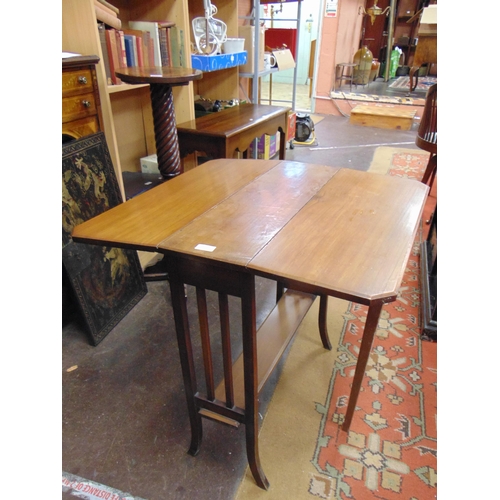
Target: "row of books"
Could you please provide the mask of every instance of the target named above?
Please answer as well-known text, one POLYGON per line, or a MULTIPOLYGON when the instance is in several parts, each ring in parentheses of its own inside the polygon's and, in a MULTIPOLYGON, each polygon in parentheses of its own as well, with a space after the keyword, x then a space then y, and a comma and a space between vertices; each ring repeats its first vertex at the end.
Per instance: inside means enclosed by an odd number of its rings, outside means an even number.
POLYGON ((98 28, 101 46, 108 83, 116 85, 121 84, 121 80, 116 76, 115 71, 125 67, 182 66, 181 53, 178 30, 173 22, 130 21, 128 29, 115 29, 103 22, 98 22, 98 28))

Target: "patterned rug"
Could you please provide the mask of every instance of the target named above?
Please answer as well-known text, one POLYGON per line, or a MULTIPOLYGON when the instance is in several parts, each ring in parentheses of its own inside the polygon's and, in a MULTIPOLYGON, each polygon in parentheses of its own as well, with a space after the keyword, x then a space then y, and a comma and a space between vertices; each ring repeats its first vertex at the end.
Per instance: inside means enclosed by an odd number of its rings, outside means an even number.
MULTIPOLYGON (((384 306, 350 431, 346 433, 341 430, 367 312, 367 307, 341 300, 329 298, 328 328, 333 349, 327 352, 322 348, 317 327, 318 299, 301 326, 285 364, 277 387, 260 432, 260 450, 262 466, 271 484, 270 490, 266 492, 257 487, 248 470, 235 499, 352 499, 360 500, 381 499, 429 500, 437 497, 437 435, 436 424, 437 402, 437 344, 421 340, 420 333, 419 243, 422 238, 419 234, 414 244, 397 300, 384 306)), ((377 150, 370 171, 421 179, 429 155, 416 150, 381 147, 377 150)))
POLYGON ((406 105, 419 106, 424 106, 425 102, 424 99, 408 97, 390 96, 385 96, 370 94, 354 93, 339 91, 331 91, 331 98, 335 100, 343 100, 367 102, 385 103, 406 105))
MULTIPOLYGON (((389 88, 399 90, 409 91, 410 84, 409 80, 409 76, 403 76, 399 77, 389 85, 389 88)), ((419 77, 417 86, 413 91, 420 91, 427 92, 428 88, 433 84, 437 83, 437 77, 419 77)))

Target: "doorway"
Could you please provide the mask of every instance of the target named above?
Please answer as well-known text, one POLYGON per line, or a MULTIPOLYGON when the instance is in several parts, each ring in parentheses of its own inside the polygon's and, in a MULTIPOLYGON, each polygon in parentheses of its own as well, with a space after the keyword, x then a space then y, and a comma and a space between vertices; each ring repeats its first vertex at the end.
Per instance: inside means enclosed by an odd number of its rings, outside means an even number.
POLYGON ((313 110, 312 101, 312 93, 314 73, 314 62, 317 58, 316 49, 321 26, 321 11, 324 0, 304 0, 300 2, 284 2, 277 4, 260 4, 260 16, 267 28, 299 29, 299 46, 298 53, 295 58, 296 64, 296 69, 289 69, 276 72, 261 78, 261 102, 265 104, 284 105, 290 105, 292 99, 295 79, 296 111, 309 111, 313 110))

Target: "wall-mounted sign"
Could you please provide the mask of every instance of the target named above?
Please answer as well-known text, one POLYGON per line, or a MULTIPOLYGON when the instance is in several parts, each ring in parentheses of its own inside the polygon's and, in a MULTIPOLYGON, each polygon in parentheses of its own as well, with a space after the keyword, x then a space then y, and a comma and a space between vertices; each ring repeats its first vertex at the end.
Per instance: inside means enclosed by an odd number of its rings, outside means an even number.
POLYGON ((334 0, 330 1, 327 0, 325 4, 325 17, 337 17, 338 0, 334 0))

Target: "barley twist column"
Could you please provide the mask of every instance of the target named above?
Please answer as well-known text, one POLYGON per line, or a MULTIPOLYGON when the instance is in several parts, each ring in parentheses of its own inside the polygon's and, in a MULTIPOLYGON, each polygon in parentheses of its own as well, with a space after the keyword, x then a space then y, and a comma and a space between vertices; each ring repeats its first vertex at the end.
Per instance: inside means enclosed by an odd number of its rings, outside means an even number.
POLYGON ((155 138, 158 160, 158 167, 162 176, 166 179, 172 178, 182 173, 173 99, 172 87, 186 85, 191 81, 202 78, 202 72, 191 68, 175 67, 134 68, 119 68, 116 74, 122 81, 131 84, 150 84, 150 94, 152 107, 155 138))
POLYGON ((172 89, 169 85, 157 84, 150 84, 150 91, 152 106, 158 162, 158 167, 161 174, 166 180, 182 173, 178 141, 175 118, 172 89))

